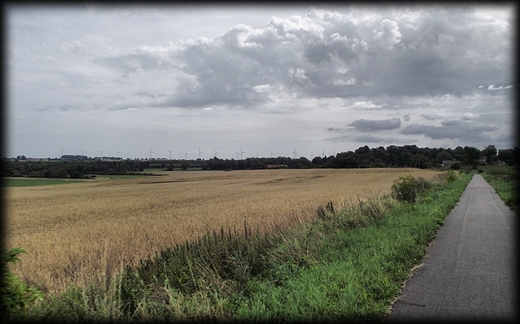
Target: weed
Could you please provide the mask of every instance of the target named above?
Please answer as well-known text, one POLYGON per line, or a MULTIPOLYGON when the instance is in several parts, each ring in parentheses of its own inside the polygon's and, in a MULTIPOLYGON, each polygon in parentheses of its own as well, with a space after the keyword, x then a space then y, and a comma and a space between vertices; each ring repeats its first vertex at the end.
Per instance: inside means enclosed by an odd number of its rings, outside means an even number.
POLYGON ((2 313, 6 314, 8 317, 18 315, 22 313, 32 304, 38 301, 42 301, 44 297, 44 294, 39 287, 28 284, 9 270, 8 265, 10 263, 14 264, 20 261, 18 254, 27 253, 25 249, 21 248, 12 248, 8 250, 2 250, 2 266, 3 268, 1 294, 1 307, 2 313))

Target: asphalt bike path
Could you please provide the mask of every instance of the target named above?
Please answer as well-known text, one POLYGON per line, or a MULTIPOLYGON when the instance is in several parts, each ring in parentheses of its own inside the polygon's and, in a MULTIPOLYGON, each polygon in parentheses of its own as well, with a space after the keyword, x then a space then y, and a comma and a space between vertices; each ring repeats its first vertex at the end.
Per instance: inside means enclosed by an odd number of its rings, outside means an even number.
POLYGON ((391 312, 384 322, 417 322, 446 320, 453 321, 514 321, 518 316, 517 306, 518 302, 516 291, 517 286, 516 275, 515 235, 518 222, 514 211, 509 209, 492 188, 480 175, 476 174, 468 185, 455 208, 451 211, 438 231, 433 242, 428 249, 423 264, 417 267, 407 281, 399 297, 392 306, 391 312))

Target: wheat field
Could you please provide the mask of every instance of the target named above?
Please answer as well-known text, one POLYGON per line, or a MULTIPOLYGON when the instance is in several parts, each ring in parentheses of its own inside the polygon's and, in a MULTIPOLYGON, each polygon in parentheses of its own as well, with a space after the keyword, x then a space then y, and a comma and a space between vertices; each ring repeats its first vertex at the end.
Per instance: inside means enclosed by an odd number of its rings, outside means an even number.
POLYGON ((439 173, 431 170, 385 168, 381 169, 319 169, 297 170, 214 171, 166 172, 161 176, 119 180, 99 180, 51 186, 21 187, 5 188, 5 209, 6 247, 24 247, 29 254, 21 256, 22 262, 12 267, 13 272, 29 281, 43 286, 45 291, 52 294, 62 292, 70 285, 83 286, 90 282, 103 282, 127 265, 138 261, 163 249, 221 228, 236 227, 240 231, 246 222, 251 228, 266 231, 315 218, 317 207, 331 201, 338 207, 389 192, 393 182, 405 174, 430 179, 439 173))

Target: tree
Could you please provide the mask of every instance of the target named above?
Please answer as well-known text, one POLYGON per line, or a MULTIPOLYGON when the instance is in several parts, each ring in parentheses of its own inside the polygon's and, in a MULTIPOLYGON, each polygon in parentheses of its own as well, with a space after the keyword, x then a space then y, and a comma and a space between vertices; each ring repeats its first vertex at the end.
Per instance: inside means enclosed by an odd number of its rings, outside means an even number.
POLYGON ((457 146, 451 153, 453 159, 455 159, 457 161, 461 161, 463 160, 464 152, 464 148, 460 147, 462 146, 457 146))
POLYGON ((452 156, 449 152, 445 151, 442 151, 438 153, 435 158, 435 161, 440 164, 441 163, 444 161, 448 161, 452 160, 452 156))
POLYGON ((189 168, 190 165, 191 164, 185 161, 184 160, 181 164, 182 170, 185 171, 189 168))
POLYGON ((463 164, 476 166, 476 164, 478 159, 482 156, 481 151, 474 147, 465 146, 463 150, 463 164))
POLYGON ((515 146, 513 151, 513 155, 512 160, 513 160, 513 164, 518 165, 520 164, 520 148, 516 146, 515 146))
POLYGON ((461 167, 459 162, 456 162, 452 164, 451 167, 452 170, 460 170, 460 166, 461 167))
POLYGON ((513 150, 511 149, 501 149, 498 153, 498 159, 503 161, 507 163, 512 165, 513 163, 513 150))
POLYGON ((485 156, 487 160, 487 163, 490 164, 494 162, 498 159, 497 154, 497 150, 495 146, 493 145, 488 145, 482 152, 483 156, 485 156))
POLYGON ((322 157, 318 156, 317 156, 313 158, 312 163, 313 165, 317 166, 321 166, 323 164, 323 160, 322 157))

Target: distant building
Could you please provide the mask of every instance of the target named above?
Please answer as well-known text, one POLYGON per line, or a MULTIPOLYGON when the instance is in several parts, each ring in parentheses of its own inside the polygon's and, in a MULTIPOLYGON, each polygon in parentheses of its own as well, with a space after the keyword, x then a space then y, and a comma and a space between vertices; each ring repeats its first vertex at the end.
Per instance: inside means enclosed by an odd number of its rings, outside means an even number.
POLYGON ((453 159, 454 160, 443 160, 441 164, 442 167, 449 166, 457 162, 459 161, 457 161, 453 159))

